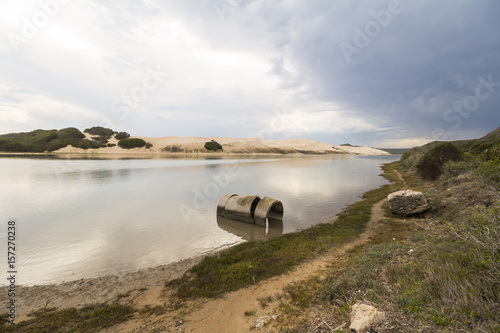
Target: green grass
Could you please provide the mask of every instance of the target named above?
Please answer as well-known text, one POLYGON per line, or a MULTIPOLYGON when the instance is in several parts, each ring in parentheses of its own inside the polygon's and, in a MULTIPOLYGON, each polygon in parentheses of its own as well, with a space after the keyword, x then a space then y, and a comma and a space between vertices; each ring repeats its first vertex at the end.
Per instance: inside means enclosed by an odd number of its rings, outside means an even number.
POLYGON ((245 311, 244 314, 244 316, 249 317, 255 316, 256 315, 256 311, 254 310, 248 310, 250 311, 245 311))
MULTIPOLYGON (((362 200, 350 206, 339 215, 337 221, 333 224, 328 223, 317 225, 306 230, 281 236, 264 242, 248 242, 240 244, 216 255, 205 258, 181 278, 169 282, 165 286, 176 288, 176 295, 182 298, 213 297, 248 286, 268 278, 282 274, 299 264, 324 252, 352 241, 357 238, 364 229, 371 216, 371 209, 372 205, 401 187, 401 182, 396 182, 368 192, 364 195, 362 200)), ((390 166, 386 166, 385 170, 392 178, 396 179, 390 166)))
POLYGON ((13 325, 6 323, 0 324, 0 332, 28 332, 32 333, 67 332, 92 333, 104 328, 110 327, 114 325, 128 320, 134 313, 134 309, 130 306, 115 304, 108 305, 104 304, 98 304, 96 305, 90 305, 80 309, 71 308, 62 310, 56 310, 55 308, 42 310, 34 313, 31 319, 13 325))
POLYGON ((274 300, 272 296, 268 296, 263 298, 258 298, 259 306, 263 309, 269 306, 274 300))

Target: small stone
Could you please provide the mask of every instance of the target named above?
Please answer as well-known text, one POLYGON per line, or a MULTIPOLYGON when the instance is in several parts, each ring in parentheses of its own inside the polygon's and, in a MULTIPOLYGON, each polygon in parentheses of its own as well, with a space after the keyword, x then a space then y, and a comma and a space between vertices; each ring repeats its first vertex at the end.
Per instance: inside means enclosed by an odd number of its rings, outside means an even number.
POLYGON ((371 325, 380 323, 385 320, 385 313, 381 311, 370 305, 365 304, 358 301, 353 306, 351 312, 351 322, 350 329, 358 333, 365 333, 369 330, 371 325))
POLYGON ((274 320, 278 318, 278 315, 271 315, 273 316, 269 316, 259 317, 256 321, 255 329, 260 329, 264 327, 266 323, 267 324, 272 318, 274 320))

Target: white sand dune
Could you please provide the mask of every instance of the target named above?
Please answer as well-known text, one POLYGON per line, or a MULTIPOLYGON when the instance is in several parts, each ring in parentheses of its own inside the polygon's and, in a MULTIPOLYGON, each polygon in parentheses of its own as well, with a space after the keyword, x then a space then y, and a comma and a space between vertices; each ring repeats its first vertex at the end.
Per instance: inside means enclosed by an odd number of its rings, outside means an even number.
MULTIPOLYGON (((55 153, 74 153, 97 154, 146 154, 144 153, 152 154, 217 154, 221 155, 234 154, 339 154, 362 155, 391 155, 388 153, 378 149, 368 147, 334 146, 322 142, 306 139, 297 139, 267 140, 254 138, 240 139, 221 137, 179 137, 170 136, 157 138, 143 137, 134 137, 141 138, 153 145, 150 149, 143 148, 123 149, 118 146, 95 149, 89 149, 85 150, 68 146, 55 151, 55 153), (208 151, 204 148, 205 142, 214 140, 223 146, 223 151, 213 152, 208 151)), ((108 142, 117 144, 117 140, 113 138, 108 142)))

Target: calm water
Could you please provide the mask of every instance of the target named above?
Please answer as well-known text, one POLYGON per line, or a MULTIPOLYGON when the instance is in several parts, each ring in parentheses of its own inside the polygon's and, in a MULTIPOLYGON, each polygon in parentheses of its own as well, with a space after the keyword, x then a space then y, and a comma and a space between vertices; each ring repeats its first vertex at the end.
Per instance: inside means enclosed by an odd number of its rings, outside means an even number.
MULTIPOLYGON (((1 157, 0 162, 0 243, 4 252, 8 219, 16 219, 18 226, 17 244, 18 277, 20 284, 38 284, 127 272, 168 263, 239 243, 247 239, 262 239, 308 227, 333 217, 347 205, 357 201, 363 193, 387 182, 379 176, 381 164, 397 160, 399 156, 351 157, 331 157, 244 159, 62 159, 1 157), (282 227, 267 229, 216 220, 216 206, 221 196, 232 193, 242 195, 253 194, 275 198, 283 202, 285 212, 282 227)), ((0 269, 6 269, 6 255, 0 255, 0 269)))

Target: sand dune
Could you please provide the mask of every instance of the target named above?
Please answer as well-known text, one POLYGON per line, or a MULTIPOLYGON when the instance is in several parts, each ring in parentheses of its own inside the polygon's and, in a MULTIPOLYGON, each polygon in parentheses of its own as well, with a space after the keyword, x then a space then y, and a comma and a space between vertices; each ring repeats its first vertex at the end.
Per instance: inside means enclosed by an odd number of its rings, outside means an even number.
MULTIPOLYGON (((242 139, 238 139, 222 137, 177 137, 170 136, 157 138, 143 137, 135 137, 140 138, 154 145, 148 149, 144 148, 124 149, 117 146, 97 149, 89 149, 85 150, 68 146, 55 151, 57 153, 75 153, 98 154, 130 153, 131 154, 145 153, 164 154, 217 154, 221 155, 234 154, 339 154, 362 155, 389 155, 389 153, 378 149, 367 147, 335 146, 322 142, 306 139, 295 139, 267 140, 254 138, 242 139), (204 144, 209 140, 214 140, 223 146, 223 151, 213 152, 209 152, 204 148, 204 144)), ((117 143, 117 139, 111 138, 108 143, 117 143)))

